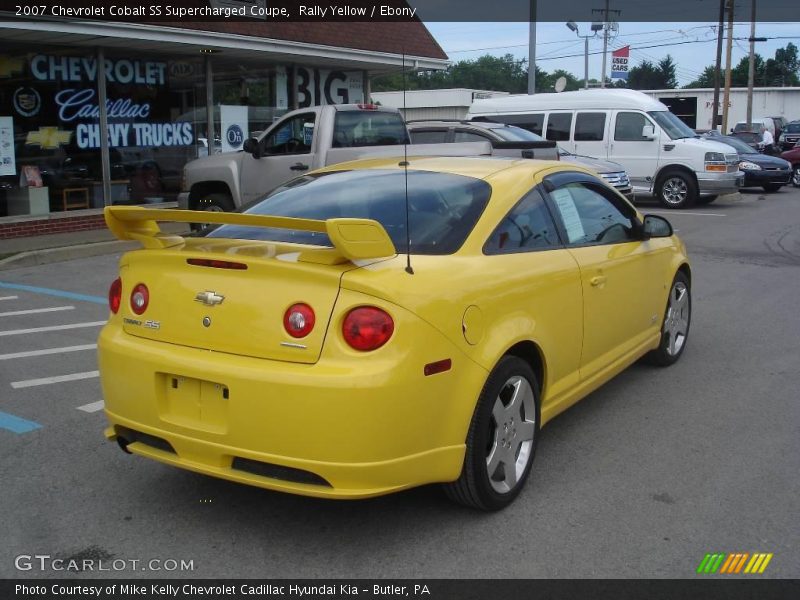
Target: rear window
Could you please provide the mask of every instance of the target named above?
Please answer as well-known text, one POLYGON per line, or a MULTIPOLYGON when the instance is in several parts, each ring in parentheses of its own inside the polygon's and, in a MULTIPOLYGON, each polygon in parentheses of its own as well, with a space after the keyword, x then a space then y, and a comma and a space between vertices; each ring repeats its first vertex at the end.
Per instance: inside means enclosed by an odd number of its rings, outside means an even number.
MULTIPOLYGON (((406 216, 406 179, 403 171, 377 170, 356 170, 310 175, 293 180, 245 210, 245 214, 255 214, 324 220, 334 218, 363 218, 376 220, 383 225, 399 253, 407 253, 407 230, 411 231, 411 254, 443 255, 452 253, 459 249, 485 208, 491 194, 491 187, 484 181, 460 175, 408 170, 408 220, 406 216)), ((226 225, 209 232, 208 237, 258 240, 326 246, 332 246, 327 234, 290 230, 226 225)))
POLYGON ((405 124, 399 113, 375 111, 338 111, 335 117, 334 126, 333 147, 377 146, 384 145, 399 145, 409 143, 405 124))

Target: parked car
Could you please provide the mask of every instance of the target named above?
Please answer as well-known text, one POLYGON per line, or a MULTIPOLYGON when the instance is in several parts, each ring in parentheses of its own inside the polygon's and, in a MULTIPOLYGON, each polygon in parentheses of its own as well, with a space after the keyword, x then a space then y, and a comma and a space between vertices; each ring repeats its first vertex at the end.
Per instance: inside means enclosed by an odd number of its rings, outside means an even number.
MULTIPOLYGON (((109 294, 110 316, 98 339, 99 368, 109 427, 105 434, 128 452, 201 473, 264 488, 319 497, 350 499, 381 495, 429 483, 442 483, 451 499, 479 509, 498 510, 514 500, 530 474, 541 426, 644 355, 657 366, 674 364, 686 349, 691 317, 691 272, 684 245, 663 217, 642 214, 588 170, 563 162, 482 158, 410 158, 408 166, 394 158, 340 164, 297 178, 240 213, 106 207, 108 227, 121 239, 139 239, 146 249, 126 253, 109 294), (221 224, 200 238, 160 236, 156 220, 221 224)), ((124 488, 125 472, 117 470, 114 476, 124 488)))
POLYGON ((772 119, 775 125, 775 134, 774 138, 776 143, 780 136, 783 132, 788 122, 786 118, 782 116, 772 116, 768 118, 772 119))
POLYGON ((737 122, 732 130, 734 134, 747 131, 759 133, 762 127, 770 131, 774 140, 778 140, 776 133, 776 123, 771 117, 761 117, 759 118, 753 118, 752 122, 742 121, 737 122))
POLYGON ((761 187, 767 192, 776 192, 784 185, 789 184, 792 176, 792 165, 788 161, 781 158, 767 155, 758 152, 738 138, 733 136, 720 136, 719 140, 735 149, 740 157, 739 168, 745 175, 743 187, 761 187))
POLYGON ((781 157, 791 163, 793 172, 791 181, 794 187, 800 187, 800 145, 798 145, 793 148, 782 153, 781 157))
POLYGON ((562 160, 593 169, 609 184, 633 202, 634 196, 627 173, 619 164, 589 157, 577 156, 557 146, 555 142, 546 141, 540 136, 516 126, 488 121, 431 120, 407 121, 412 142, 416 144, 428 143, 463 142, 485 140, 492 143, 493 155, 528 158, 562 160))
POLYGON ((781 150, 788 150, 794 148, 800 141, 800 121, 793 121, 785 126, 777 142, 781 150))
POLYGON ((597 89, 548 94, 502 96, 474 101, 468 112, 468 119, 481 118, 522 127, 553 141, 570 152, 615 161, 624 168, 636 193, 654 193, 667 208, 685 208, 697 202, 700 197, 736 192, 743 178, 737 167, 738 159, 728 146, 706 139, 697 139, 694 132, 662 103, 638 91, 618 89, 597 89))
MULTIPOLYGON (((752 151, 759 152, 763 152, 762 134, 759 132, 747 130, 741 130, 738 132, 733 133, 728 137, 737 139, 749 146, 752 151)), ((718 141, 718 135, 713 138, 718 141)))

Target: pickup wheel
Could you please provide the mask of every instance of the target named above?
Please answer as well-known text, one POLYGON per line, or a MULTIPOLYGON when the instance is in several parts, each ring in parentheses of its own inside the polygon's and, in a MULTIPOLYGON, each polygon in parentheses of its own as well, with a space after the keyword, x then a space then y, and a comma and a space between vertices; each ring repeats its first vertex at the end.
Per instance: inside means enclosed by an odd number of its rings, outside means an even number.
POLYGON ((692 177, 686 173, 678 170, 666 172, 660 180, 657 189, 656 193, 659 200, 665 207, 672 209, 680 209, 687 208, 694 204, 698 197, 697 186, 692 177))
MULTIPOLYGON (((195 203, 195 210, 217 212, 231 212, 235 209, 231 196, 226 193, 211 193, 205 195, 195 203)), ((205 224, 199 223, 191 223, 189 228, 193 231, 201 231, 205 226, 205 224)))

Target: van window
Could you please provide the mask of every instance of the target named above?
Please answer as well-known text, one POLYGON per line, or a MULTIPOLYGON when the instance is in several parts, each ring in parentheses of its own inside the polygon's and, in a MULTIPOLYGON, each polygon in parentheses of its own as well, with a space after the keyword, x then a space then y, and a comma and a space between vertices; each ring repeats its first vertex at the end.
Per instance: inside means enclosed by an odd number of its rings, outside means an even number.
POLYGON ((604 138, 604 134, 606 118, 606 113, 578 113, 576 119, 574 138, 575 141, 602 141, 604 138))
POLYGON ((646 139, 642 136, 643 126, 650 124, 649 120, 643 115, 639 113, 629 112, 619 112, 616 117, 615 132, 614 137, 615 141, 643 141, 646 139))
POLYGON ((493 115, 490 117, 477 118, 472 120, 486 120, 516 126, 541 136, 543 131, 544 113, 530 113, 532 114, 512 115, 493 115))
POLYGON ((569 140, 572 118, 572 113, 551 113, 548 121, 546 139, 553 141, 562 141, 569 140))

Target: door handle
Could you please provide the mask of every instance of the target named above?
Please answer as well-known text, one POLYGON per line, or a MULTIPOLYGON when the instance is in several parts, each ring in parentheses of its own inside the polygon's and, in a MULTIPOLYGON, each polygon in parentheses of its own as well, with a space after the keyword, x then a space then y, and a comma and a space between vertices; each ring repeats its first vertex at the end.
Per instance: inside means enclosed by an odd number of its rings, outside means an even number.
POLYGON ((305 171, 309 169, 309 165, 298 162, 290 167, 290 170, 297 171, 305 171))
POLYGON ((596 276, 591 278, 590 280, 590 284, 594 287, 602 286, 606 281, 607 280, 606 276, 599 275, 601 276, 596 276))

